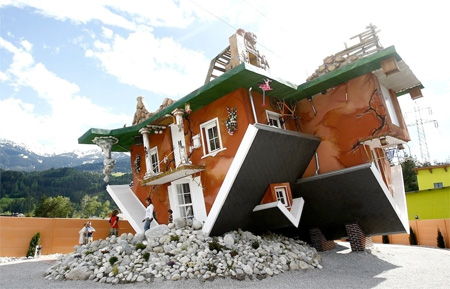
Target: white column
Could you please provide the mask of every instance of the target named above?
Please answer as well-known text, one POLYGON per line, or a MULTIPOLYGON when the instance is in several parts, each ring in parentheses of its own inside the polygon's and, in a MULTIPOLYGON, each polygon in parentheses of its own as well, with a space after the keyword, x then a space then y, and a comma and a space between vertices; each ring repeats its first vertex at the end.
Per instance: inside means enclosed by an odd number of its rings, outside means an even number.
POLYGON ((139 132, 142 134, 143 138, 144 147, 145 157, 146 170, 145 177, 146 177, 150 176, 154 174, 152 168, 150 152, 150 146, 149 137, 150 129, 145 127, 145 128, 140 129, 139 132))
MULTIPOLYGON (((178 132, 180 132, 183 139, 184 140, 180 143, 175 143, 174 141, 174 148, 173 146, 174 151, 178 150, 180 158, 180 165, 190 164, 190 161, 187 154, 184 138, 184 129, 183 116, 185 111, 182 109, 178 108, 174 110, 173 109, 172 113, 175 117, 177 128, 178 126, 178 132)), ((174 139, 174 135, 172 131, 172 139, 174 139)))
POLYGON ((115 166, 115 162, 116 161, 111 158, 111 149, 114 144, 118 143, 118 139, 112 136, 107 136, 109 137, 96 137, 91 141, 96 144, 101 148, 103 153, 104 153, 104 167, 103 172, 105 176, 104 180, 107 184, 109 181, 109 177, 113 170, 115 166))

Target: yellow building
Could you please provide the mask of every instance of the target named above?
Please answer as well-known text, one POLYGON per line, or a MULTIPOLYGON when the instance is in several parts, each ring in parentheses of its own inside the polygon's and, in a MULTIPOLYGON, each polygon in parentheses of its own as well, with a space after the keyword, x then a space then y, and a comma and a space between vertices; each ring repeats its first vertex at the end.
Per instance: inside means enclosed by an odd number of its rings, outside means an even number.
POLYGON ((410 220, 417 219, 435 219, 450 218, 450 164, 445 165, 416 168, 414 169, 418 179, 419 191, 406 192, 406 196, 408 211, 408 216, 410 220))

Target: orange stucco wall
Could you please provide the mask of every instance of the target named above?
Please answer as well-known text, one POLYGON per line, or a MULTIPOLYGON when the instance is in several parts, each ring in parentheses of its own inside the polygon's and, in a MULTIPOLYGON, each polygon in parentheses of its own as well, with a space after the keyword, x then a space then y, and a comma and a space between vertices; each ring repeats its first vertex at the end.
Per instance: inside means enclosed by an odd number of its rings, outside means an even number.
MULTIPOLYGON (((299 112, 302 132, 315 135, 321 137, 322 141, 317 151, 319 158, 320 169, 319 173, 325 173, 369 162, 373 158, 367 147, 361 144, 361 142, 389 135, 405 141, 410 140, 396 97, 391 97, 401 126, 392 124, 384 99, 380 91, 378 80, 373 74, 367 74, 327 90, 326 93, 314 96, 312 100, 304 99, 300 101, 299 112)), ((382 158, 379 164, 384 172, 383 176, 386 182, 390 182, 388 161, 382 158)), ((315 160, 312 160, 304 176, 314 175, 316 168, 315 160)), ((379 156, 384 156, 384 152, 378 152, 379 156)))
MULTIPOLYGON (((248 90, 241 88, 192 113, 183 119, 185 140, 188 147, 192 145, 191 138, 200 133, 200 125, 217 117, 219 121, 219 126, 223 147, 227 149, 220 152, 215 156, 203 158, 203 148, 195 149, 189 157, 193 165, 205 165, 206 169, 201 172, 202 187, 205 188, 204 195, 206 210, 208 214, 215 199, 249 124, 254 123, 252 110, 248 90), (237 118, 238 128, 231 136, 227 131, 223 122, 228 116, 226 107, 237 108, 237 118)), ((140 154, 140 163, 141 171, 137 173, 133 171, 133 181, 135 185, 131 188, 142 202, 149 196, 152 200, 160 223, 167 223, 168 217, 168 210, 170 206, 167 188, 171 183, 155 186, 140 186, 146 172, 143 145, 136 145, 131 147, 131 163, 134 171, 133 164, 137 154, 140 154)), ((170 161, 166 164, 162 163, 160 167, 161 172, 175 168, 170 128, 166 128, 162 134, 151 134, 149 138, 151 148, 157 146, 160 162, 166 155, 170 161)), ((262 94, 252 91, 258 123, 267 123, 266 110, 275 111, 269 104, 269 98, 266 96, 266 105, 262 107, 262 94)), ((295 123, 286 119, 286 129, 295 129, 295 123)))
MULTIPOLYGON (((0 257, 21 257, 25 256, 28 250, 31 239, 38 231, 41 235, 42 255, 57 253, 68 253, 73 252, 73 247, 79 243, 79 231, 88 219, 39 218, 11 217, 0 217, 0 257)), ((94 240, 105 239, 109 234, 109 225, 108 220, 95 220, 90 220, 96 231, 94 234, 94 240)), ((119 223, 119 234, 126 233, 135 233, 131 226, 127 221, 121 220, 119 223)))
MULTIPOLYGON (((419 245, 437 247, 437 229, 439 228, 444 238, 446 248, 450 248, 450 219, 434 219, 432 220, 413 220, 409 221, 411 227, 414 231, 419 245)), ((410 245, 409 238, 409 234, 401 234, 389 235, 388 237, 391 244, 395 244, 410 245)), ((382 236, 373 236, 373 241, 377 243, 382 243, 382 236)))

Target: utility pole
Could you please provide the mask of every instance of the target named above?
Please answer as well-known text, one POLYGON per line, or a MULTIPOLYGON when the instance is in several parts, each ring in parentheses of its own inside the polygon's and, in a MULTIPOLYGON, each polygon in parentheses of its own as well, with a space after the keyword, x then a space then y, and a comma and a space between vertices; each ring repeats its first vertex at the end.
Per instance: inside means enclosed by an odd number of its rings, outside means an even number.
POLYGON ((436 128, 437 128, 439 123, 435 120, 431 120, 425 119, 425 121, 422 117, 421 111, 427 110, 429 115, 431 115, 432 111, 430 107, 424 108, 420 108, 417 103, 417 100, 415 103, 414 111, 415 119, 415 123, 406 125, 409 126, 416 126, 420 150, 421 158, 423 162, 431 163, 430 162, 430 158, 426 136, 424 126, 424 124, 433 122, 436 128))

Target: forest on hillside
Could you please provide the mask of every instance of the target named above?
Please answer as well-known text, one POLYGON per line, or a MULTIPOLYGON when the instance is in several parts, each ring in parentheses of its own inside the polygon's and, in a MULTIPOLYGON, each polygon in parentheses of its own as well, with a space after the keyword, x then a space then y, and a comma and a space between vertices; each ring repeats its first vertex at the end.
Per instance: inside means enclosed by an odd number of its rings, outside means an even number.
MULTIPOLYGON (((21 213, 30 216, 34 215, 35 211, 40 212, 44 210, 43 205, 47 206, 51 203, 58 203, 63 200, 66 209, 67 217, 75 216, 82 217, 87 214, 93 212, 99 212, 101 205, 104 211, 115 209, 116 206, 109 195, 106 191, 106 184, 103 180, 103 174, 98 172, 80 171, 74 168, 59 168, 42 171, 29 172, 11 171, 0 170, 0 214, 5 215, 9 215, 13 213, 21 213), (89 206, 95 206, 98 210, 88 210, 89 206)), ((111 176, 109 184, 113 185, 118 184, 129 184, 132 178, 130 173, 125 174, 118 174, 111 176)))

